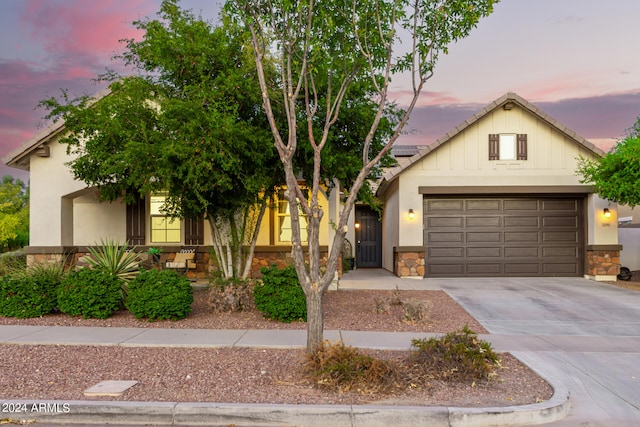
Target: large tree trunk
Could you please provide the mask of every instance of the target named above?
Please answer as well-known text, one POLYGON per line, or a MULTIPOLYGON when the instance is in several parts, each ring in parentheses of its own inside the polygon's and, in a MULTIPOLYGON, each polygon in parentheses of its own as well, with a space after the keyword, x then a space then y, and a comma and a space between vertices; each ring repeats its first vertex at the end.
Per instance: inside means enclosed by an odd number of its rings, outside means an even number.
POLYGON ((307 353, 314 353, 321 348, 323 341, 323 334, 324 324, 322 302, 322 295, 323 293, 321 289, 305 291, 306 298, 307 314, 307 353))

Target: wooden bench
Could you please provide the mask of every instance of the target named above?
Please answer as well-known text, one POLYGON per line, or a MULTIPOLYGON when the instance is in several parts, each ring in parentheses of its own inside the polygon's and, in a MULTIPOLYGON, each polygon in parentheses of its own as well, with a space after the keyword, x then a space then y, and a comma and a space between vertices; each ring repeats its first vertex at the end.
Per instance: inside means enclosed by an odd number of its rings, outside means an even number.
POLYGON ((171 269, 175 269, 181 271, 185 273, 190 269, 196 269, 196 264, 195 260, 196 250, 195 248, 183 248, 178 252, 177 252, 173 261, 167 261, 165 264, 165 268, 171 269))

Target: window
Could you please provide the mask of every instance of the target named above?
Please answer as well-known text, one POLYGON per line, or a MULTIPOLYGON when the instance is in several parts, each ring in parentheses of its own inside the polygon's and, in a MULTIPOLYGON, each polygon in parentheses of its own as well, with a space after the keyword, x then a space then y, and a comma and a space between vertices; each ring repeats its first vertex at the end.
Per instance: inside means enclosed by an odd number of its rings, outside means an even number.
POLYGON ((151 243, 181 243, 181 222, 178 218, 174 218, 166 215, 162 210, 163 205, 165 204, 166 196, 162 194, 150 195, 150 221, 151 243))
MULTIPOLYGON (((276 224, 276 234, 278 243, 290 243, 292 236, 292 224, 289 204, 287 200, 284 196, 284 189, 279 189, 277 195, 276 206, 277 206, 275 222, 276 224)), ((307 242, 307 220, 301 208, 298 208, 300 223, 301 242, 307 242)))
POLYGON ((489 134, 489 160, 527 160, 527 134, 489 134))

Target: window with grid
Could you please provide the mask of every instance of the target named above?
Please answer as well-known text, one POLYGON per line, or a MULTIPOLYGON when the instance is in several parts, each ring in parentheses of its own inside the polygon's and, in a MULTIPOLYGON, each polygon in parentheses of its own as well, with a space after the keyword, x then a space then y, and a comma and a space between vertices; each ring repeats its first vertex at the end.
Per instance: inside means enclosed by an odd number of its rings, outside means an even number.
POLYGON ((181 243, 181 222, 179 218, 170 217, 163 212, 162 208, 166 200, 166 195, 162 194, 150 195, 150 223, 151 243, 181 243))
MULTIPOLYGON (((284 189, 280 189, 277 194, 276 207, 276 234, 278 243, 290 243, 292 236, 292 223, 289 203, 284 196, 284 189)), ((307 242, 307 219, 300 207, 298 207, 300 226, 301 242, 307 242)))

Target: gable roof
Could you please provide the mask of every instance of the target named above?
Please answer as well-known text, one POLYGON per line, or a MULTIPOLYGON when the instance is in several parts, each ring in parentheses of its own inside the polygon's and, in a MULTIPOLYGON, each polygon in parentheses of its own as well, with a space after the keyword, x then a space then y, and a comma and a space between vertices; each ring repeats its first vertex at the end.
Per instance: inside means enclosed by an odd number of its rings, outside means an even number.
POLYGON ((418 151, 416 154, 402 162, 399 166, 388 169, 383 175, 378 191, 384 190, 388 185, 392 181, 406 169, 452 139, 457 135, 495 110, 499 109, 510 103, 515 104, 542 120, 558 131, 571 139, 586 149, 599 157, 604 156, 604 152, 593 144, 546 113, 517 94, 512 92, 508 92, 488 105, 468 119, 454 128, 445 135, 430 145, 418 146, 418 151))
MULTIPOLYGON (((52 141, 58 135, 64 130, 64 119, 49 125, 41 131, 2 158, 5 165, 29 171, 29 159, 31 154, 48 153, 45 149, 45 145, 52 141)), ((95 94, 92 98, 88 105, 92 104, 103 98, 112 92, 108 87, 95 94)))

